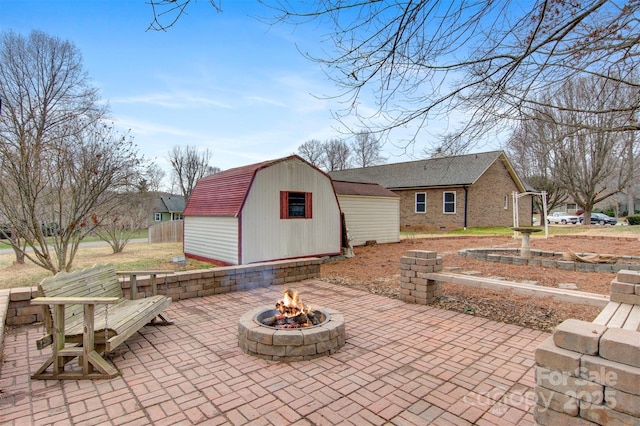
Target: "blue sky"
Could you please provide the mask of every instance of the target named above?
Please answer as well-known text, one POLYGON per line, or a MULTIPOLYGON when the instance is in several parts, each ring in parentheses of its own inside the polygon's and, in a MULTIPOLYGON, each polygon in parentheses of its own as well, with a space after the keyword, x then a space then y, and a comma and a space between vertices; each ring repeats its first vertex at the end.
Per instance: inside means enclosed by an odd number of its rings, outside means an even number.
MULTIPOLYGON (((109 102, 113 121, 122 130, 130 129, 140 152, 168 171, 166 158, 173 145, 189 145, 209 149, 212 155, 211 164, 223 170, 296 153, 298 146, 310 139, 325 140, 334 137, 343 137, 335 127, 339 125, 331 116, 331 111, 342 108, 337 101, 321 98, 338 91, 318 65, 304 58, 295 47, 313 44, 322 30, 314 26, 271 26, 255 17, 268 15, 268 10, 253 0, 223 1, 223 13, 217 13, 206 0, 193 1, 188 11, 177 24, 166 32, 147 31, 153 13, 145 0, 0 0, 0 31, 12 30, 26 35, 34 29, 73 42, 82 53, 84 66, 94 84, 101 89, 102 98, 109 102)), ((383 154, 391 163, 415 159, 387 143, 383 154)), ((419 155, 429 141, 413 146, 413 153, 419 155)))

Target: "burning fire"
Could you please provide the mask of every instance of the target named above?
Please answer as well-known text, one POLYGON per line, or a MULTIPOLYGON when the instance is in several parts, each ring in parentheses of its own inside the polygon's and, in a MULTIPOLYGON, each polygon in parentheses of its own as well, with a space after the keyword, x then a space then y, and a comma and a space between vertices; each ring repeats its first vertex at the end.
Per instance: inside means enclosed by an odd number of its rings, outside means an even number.
POLYGON ((294 317, 302 313, 307 313, 304 311, 309 309, 303 304, 302 299, 298 297, 298 293, 294 291, 287 289, 284 293, 284 297, 276 303, 275 308, 282 314, 286 317, 294 317))
POLYGON ((311 308, 303 303, 297 292, 286 289, 283 298, 275 304, 275 309, 280 313, 265 319, 261 322, 265 325, 281 328, 293 328, 306 327, 319 324, 319 321, 314 312, 311 308))

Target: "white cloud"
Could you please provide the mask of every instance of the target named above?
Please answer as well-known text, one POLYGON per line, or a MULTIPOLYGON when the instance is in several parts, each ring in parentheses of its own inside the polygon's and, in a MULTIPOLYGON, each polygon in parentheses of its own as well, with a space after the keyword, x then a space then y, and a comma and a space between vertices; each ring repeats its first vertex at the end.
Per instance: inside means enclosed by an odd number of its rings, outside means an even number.
POLYGON ((144 94, 125 97, 117 97, 109 99, 111 104, 143 104, 166 108, 176 108, 180 109, 189 108, 195 108, 200 106, 204 106, 228 109, 233 109, 229 103, 187 93, 152 93, 150 94, 144 94))

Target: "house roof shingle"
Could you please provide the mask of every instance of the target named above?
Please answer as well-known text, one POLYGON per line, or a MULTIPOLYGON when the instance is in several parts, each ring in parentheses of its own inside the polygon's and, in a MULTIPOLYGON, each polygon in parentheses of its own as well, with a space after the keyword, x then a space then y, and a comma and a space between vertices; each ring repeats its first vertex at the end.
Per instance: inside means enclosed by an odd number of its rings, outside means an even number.
POLYGON ((176 195, 168 193, 159 193, 157 197, 153 199, 153 208, 154 212, 160 212, 181 213, 184 209, 185 203, 184 197, 180 195, 176 195))
POLYGON ((352 195, 367 196, 390 197, 399 197, 398 195, 378 184, 372 183, 362 183, 341 181, 333 180, 334 188, 337 195, 352 195))
POLYGON ((488 168, 497 160, 501 160, 512 176, 520 190, 524 192, 524 186, 516 174, 503 151, 493 151, 481 153, 456 156, 437 158, 351 169, 328 172, 332 179, 347 181, 377 183, 389 189, 397 189, 423 187, 437 187, 470 185, 483 175, 488 168))

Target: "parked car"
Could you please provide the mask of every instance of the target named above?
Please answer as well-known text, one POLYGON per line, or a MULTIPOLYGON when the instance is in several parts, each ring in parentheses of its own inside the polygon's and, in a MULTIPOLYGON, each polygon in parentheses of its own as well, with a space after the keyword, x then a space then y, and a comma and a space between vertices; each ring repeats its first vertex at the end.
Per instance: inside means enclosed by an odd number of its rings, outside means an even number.
POLYGON ((567 224, 569 223, 574 224, 578 224, 578 216, 568 214, 564 212, 555 212, 548 216, 547 217, 547 223, 552 224, 567 224))
MULTIPOLYGON (((617 224, 617 219, 609 216, 602 213, 598 213, 592 212, 591 217, 590 224, 607 225, 613 225, 617 224)), ((584 215, 579 215, 579 221, 582 225, 584 221, 584 215)))

